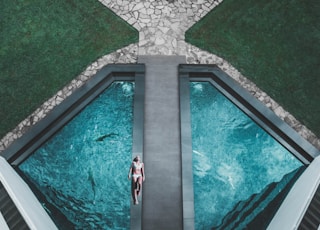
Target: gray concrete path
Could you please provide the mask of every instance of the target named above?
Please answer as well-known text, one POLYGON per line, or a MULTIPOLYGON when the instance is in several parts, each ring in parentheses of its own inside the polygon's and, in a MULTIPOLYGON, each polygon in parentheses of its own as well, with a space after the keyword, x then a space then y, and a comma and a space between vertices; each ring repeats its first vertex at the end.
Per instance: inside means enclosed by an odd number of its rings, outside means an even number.
POLYGON ((146 180, 143 187, 142 210, 142 229, 163 230, 176 230, 183 229, 182 198, 182 193, 180 135, 179 102, 178 73, 178 64, 187 62, 184 56, 139 56, 138 62, 146 64, 145 91, 145 98, 144 147, 143 160, 145 164, 146 180))

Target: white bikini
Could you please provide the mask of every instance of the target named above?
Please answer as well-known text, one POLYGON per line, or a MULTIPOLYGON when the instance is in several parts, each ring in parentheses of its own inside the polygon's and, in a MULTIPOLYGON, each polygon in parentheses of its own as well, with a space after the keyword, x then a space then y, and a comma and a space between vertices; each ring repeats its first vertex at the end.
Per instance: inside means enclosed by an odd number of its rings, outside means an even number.
MULTIPOLYGON (((138 170, 142 169, 143 163, 139 163, 139 164, 135 162, 134 163, 133 161, 132 166, 134 169, 138 169, 138 170)), ((142 174, 140 173, 138 174, 132 174, 133 177, 138 178, 142 176, 142 174)))

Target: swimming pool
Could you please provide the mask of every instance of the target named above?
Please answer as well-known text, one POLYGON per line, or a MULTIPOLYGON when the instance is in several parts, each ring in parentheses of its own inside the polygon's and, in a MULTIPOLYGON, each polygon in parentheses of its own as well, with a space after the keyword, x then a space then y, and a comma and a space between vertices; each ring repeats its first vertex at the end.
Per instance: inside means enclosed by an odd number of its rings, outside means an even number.
POLYGON ((47 201, 52 204, 72 222, 76 229, 126 229, 130 228, 130 184, 127 179, 128 167, 131 161, 132 149, 133 98, 134 82, 115 82, 101 94, 31 156, 18 167, 45 196, 47 201))
MULTIPOLYGON (((47 201, 55 206, 72 224, 77 229, 130 229, 130 184, 127 178, 127 171, 131 161, 132 149, 133 98, 134 82, 115 82, 101 94, 40 148, 18 167, 27 177, 44 195, 47 201)), ((50 214, 55 218, 54 211, 47 208, 50 214)), ((59 228, 64 229, 63 225, 59 228)))
POLYGON ((237 82, 215 65, 188 65, 180 64, 179 70, 181 141, 183 212, 185 226, 197 229, 208 229, 230 227, 234 230, 236 225, 241 229, 246 225, 252 226, 256 224, 261 227, 261 220, 266 227, 292 185, 310 162, 318 155, 318 151, 268 108, 255 98, 237 82), (223 225, 219 224, 223 218, 223 225))
POLYGON ((261 192, 265 187, 273 182, 279 182, 283 176, 300 167, 302 163, 272 137, 263 129, 222 94, 209 82, 190 82, 192 138, 194 189, 195 223, 195 229, 209 229, 220 224, 225 215, 240 201, 245 201, 253 194, 261 192))

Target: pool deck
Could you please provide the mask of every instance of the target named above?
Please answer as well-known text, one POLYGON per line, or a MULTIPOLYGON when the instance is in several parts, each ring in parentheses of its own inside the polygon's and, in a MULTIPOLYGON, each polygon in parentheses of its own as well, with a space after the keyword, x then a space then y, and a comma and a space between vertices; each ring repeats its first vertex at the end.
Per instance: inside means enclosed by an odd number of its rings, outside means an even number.
POLYGON ((179 93, 178 80, 178 65, 186 62, 185 56, 139 56, 138 62, 146 65, 145 85, 144 140, 144 147, 143 160, 145 164, 146 178, 142 202, 142 229, 183 229, 182 198, 182 192, 180 135, 179 93))

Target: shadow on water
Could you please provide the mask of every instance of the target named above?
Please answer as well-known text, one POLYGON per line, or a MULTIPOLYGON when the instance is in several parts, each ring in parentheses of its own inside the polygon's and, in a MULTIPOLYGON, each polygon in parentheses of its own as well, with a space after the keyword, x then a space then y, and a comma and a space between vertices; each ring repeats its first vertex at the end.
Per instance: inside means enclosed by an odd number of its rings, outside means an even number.
POLYGON ((114 133, 108 133, 110 134, 106 134, 101 136, 94 141, 101 142, 99 141, 104 141, 104 139, 115 136, 118 136, 118 134, 114 133))

